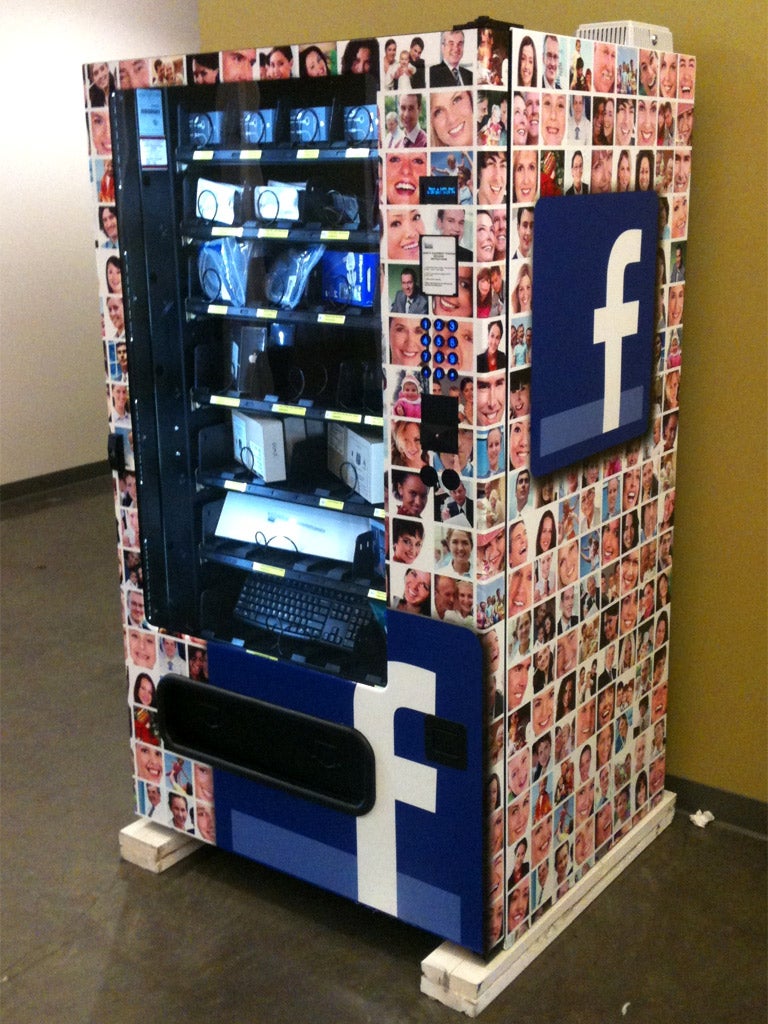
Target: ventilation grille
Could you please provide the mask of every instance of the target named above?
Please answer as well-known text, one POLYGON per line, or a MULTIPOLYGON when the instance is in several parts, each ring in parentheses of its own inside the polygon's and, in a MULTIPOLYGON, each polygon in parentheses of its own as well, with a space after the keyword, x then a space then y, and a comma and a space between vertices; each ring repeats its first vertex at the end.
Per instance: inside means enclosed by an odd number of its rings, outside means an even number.
POLYGON ((614 44, 663 50, 669 52, 674 50, 671 30, 664 27, 632 21, 615 21, 584 24, 579 26, 575 33, 577 37, 614 43, 614 44))

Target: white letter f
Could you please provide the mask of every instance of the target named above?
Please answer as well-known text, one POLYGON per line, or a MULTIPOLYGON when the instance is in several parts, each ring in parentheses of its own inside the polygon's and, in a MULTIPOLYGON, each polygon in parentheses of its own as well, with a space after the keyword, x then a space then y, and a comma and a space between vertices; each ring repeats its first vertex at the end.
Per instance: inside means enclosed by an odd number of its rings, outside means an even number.
POLYGON ((642 233, 641 229, 628 229, 616 239, 610 254, 606 282, 606 306, 594 310, 593 344, 605 344, 603 433, 616 429, 620 423, 622 349, 622 338, 636 333, 638 327, 639 301, 624 302, 624 273, 627 265, 640 261, 642 233))

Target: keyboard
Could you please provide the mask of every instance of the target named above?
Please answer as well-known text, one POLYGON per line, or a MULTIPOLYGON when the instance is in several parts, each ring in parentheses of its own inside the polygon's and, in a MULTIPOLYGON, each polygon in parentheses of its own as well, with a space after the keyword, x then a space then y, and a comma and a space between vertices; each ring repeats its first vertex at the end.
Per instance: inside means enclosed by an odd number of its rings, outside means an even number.
POLYGON ((256 574, 247 577, 234 610, 235 618, 248 625, 267 630, 277 635, 318 643, 339 650, 351 652, 361 630, 374 619, 367 600, 358 595, 330 589, 321 585, 256 574))

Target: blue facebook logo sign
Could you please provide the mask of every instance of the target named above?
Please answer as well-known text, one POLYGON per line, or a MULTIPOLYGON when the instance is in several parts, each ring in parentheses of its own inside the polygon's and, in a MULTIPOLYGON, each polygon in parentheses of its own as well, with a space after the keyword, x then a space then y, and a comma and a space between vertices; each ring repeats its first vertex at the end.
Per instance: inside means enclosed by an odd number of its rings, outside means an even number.
POLYGON ((535 476, 550 473, 644 433, 649 420, 658 226, 658 198, 653 191, 621 194, 545 198, 536 203, 533 272, 533 348, 531 374, 531 469, 535 476))

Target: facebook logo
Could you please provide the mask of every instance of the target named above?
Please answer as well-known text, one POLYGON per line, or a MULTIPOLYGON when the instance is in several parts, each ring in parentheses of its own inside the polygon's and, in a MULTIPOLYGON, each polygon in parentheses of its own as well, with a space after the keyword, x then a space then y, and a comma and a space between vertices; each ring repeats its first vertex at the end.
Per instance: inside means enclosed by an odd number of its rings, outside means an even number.
POLYGON ((653 191, 617 194, 540 199, 535 208, 535 241, 533 265, 533 344, 531 374, 531 469, 535 476, 550 473, 643 434, 648 426, 651 387, 658 222, 658 198, 653 191))

